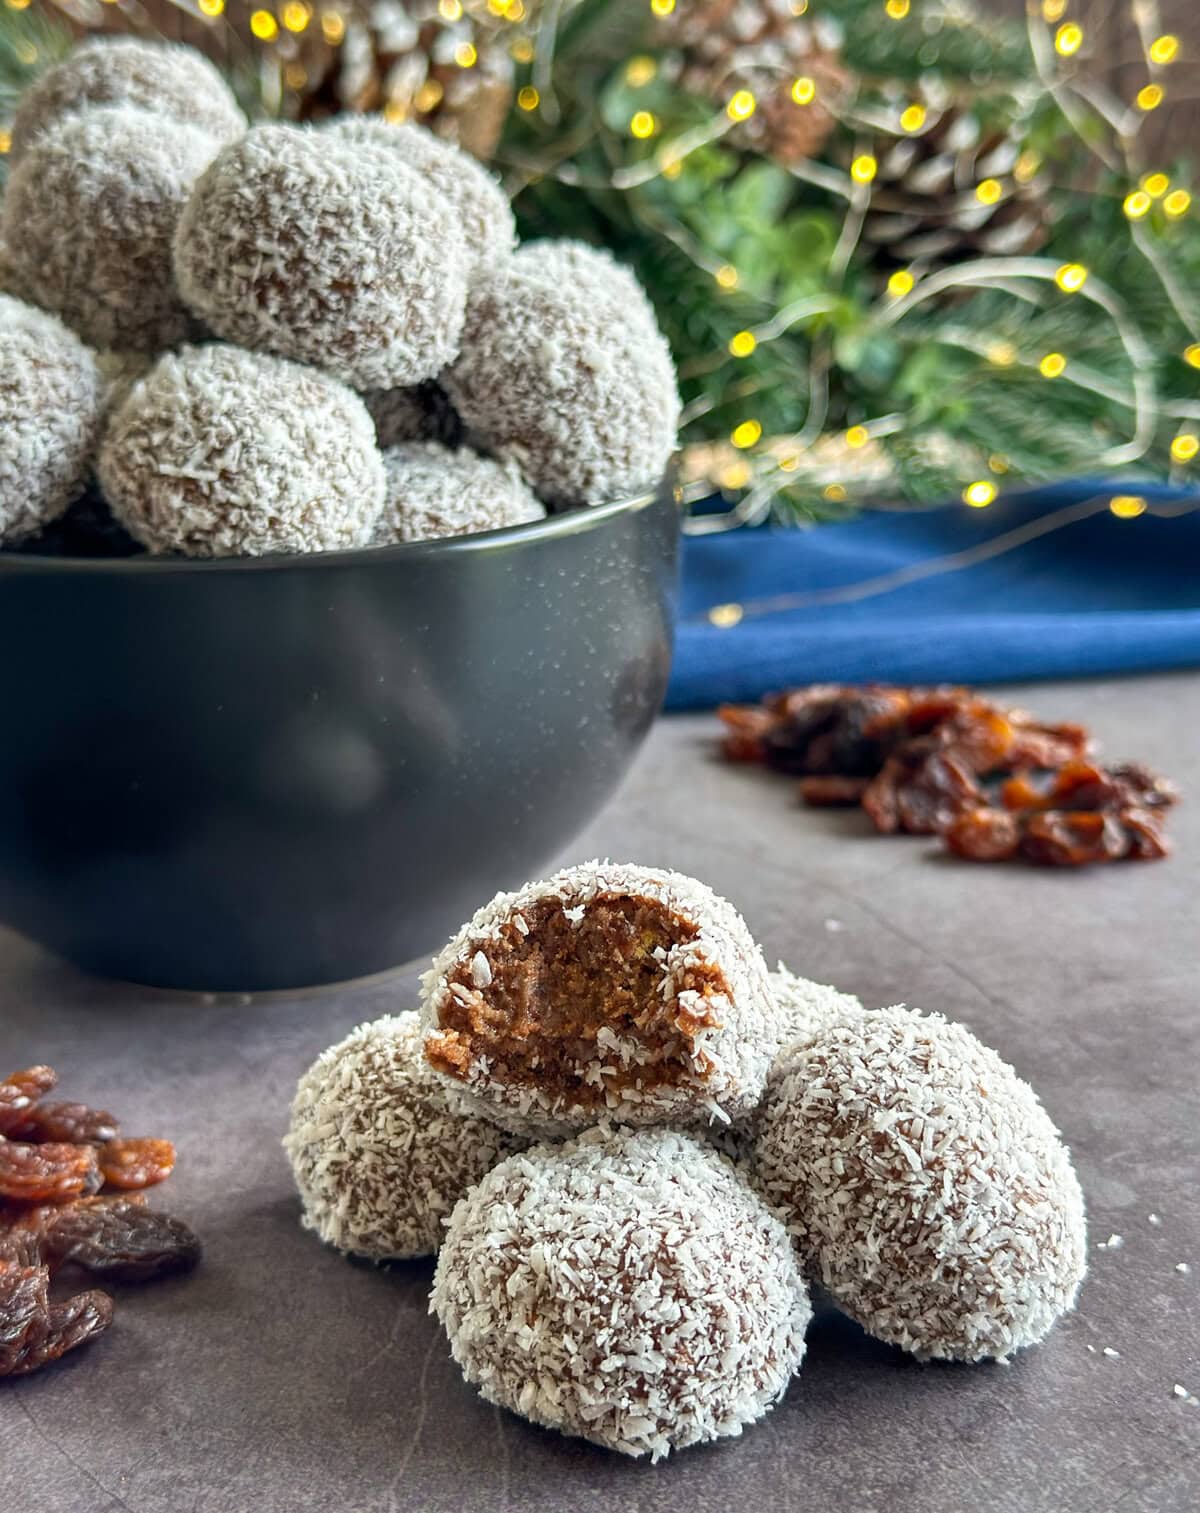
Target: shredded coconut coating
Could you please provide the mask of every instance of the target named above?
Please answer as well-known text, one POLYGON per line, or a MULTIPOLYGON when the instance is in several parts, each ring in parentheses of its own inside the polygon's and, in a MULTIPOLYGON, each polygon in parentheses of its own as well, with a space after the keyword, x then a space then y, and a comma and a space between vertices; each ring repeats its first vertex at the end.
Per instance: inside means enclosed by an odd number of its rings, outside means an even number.
POLYGON ((806 1261, 840 1307, 876 1337, 927 1358, 1006 1360, 1015 1350, 1039 1341, 1073 1304, 1087 1264, 1083 1199, 1067 1150, 1031 1088, 964 1027, 899 1006, 835 1023, 794 1056, 787 1074, 765 1099, 755 1153, 756 1184, 787 1222, 806 1261))
POLYGON ((375 423, 378 442, 381 449, 412 441, 435 440, 453 448, 462 440, 462 424, 444 390, 435 382, 429 381, 416 386, 363 391, 362 397, 375 423))
POLYGON ((567 1145, 537 1147, 497 1165, 453 1210, 436 1270, 430 1304, 446 1331, 454 1359, 485 1399, 541 1424, 633 1456, 663 1457, 674 1449, 739 1433, 777 1402, 804 1357, 804 1336, 811 1314, 806 1288, 784 1229, 719 1156, 683 1134, 670 1131, 592 1131, 567 1145))
POLYGON ((148 551, 205 557, 329 551, 370 543, 384 499, 384 472, 370 417, 358 396, 326 374, 275 358, 216 343, 165 355, 132 390, 112 418, 101 447, 99 477, 115 516, 148 551))
POLYGON ((175 290, 171 258, 172 237, 190 187, 217 151, 218 142, 205 131, 132 106, 108 106, 70 115, 38 137, 11 172, 4 203, 3 236, 19 275, 34 301, 57 314, 90 343, 99 347, 160 351, 185 339, 193 325, 175 290))
POLYGON ((459 1199, 502 1158, 521 1148, 521 1142, 488 1122, 458 1115, 447 1108, 442 1090, 424 1061, 419 1018, 414 1011, 364 1024, 321 1055, 299 1082, 284 1143, 303 1204, 303 1224, 337 1250, 381 1261, 434 1254, 441 1243, 444 1222, 459 1199))
MULTIPOLYGON (((438 1036, 442 1013, 452 996, 448 978, 458 966, 486 956, 490 943, 500 940, 500 928, 542 900, 559 900, 568 919, 602 893, 646 898, 693 923, 696 937, 665 952, 659 964, 664 1008, 677 1026, 698 1008, 712 1013, 715 1023, 697 1029, 687 1041, 671 1082, 642 1088, 636 1078, 617 1093, 606 1081, 637 1066, 640 1047, 602 1027, 596 1038, 591 1060, 575 1070, 585 1085, 605 1090, 604 1117, 621 1124, 729 1122, 759 1103, 770 1063, 778 1047, 775 1011, 762 954, 737 910, 702 883, 680 873, 629 864, 594 861, 562 870, 546 881, 532 882, 515 892, 498 894, 454 936, 422 977, 422 1013, 427 1045, 438 1036), (716 966, 724 975, 730 991, 707 998, 683 984, 692 969, 716 966)), ((475 1055, 462 1079, 442 1073, 451 1102, 521 1133, 545 1136, 570 1134, 597 1122, 596 1103, 582 1104, 538 1086, 495 1079, 486 1055, 475 1055)))
POLYGON ((0 540, 13 541, 30 534, 62 513, 83 489, 99 438, 105 387, 92 352, 54 316, 0 294, 0 540))
POLYGON ((160 118, 198 127, 221 143, 233 140, 246 130, 246 119, 218 70, 196 50, 182 45, 141 41, 130 38, 93 38, 77 46, 66 59, 45 71, 22 95, 12 126, 11 160, 15 164, 41 132, 67 116, 95 106, 131 105, 156 113, 160 118))
POLYGON ((571 242, 534 242, 523 247, 505 264, 482 275, 471 290, 459 359, 443 380, 467 427, 487 450, 514 459, 541 497, 562 508, 598 504, 657 486, 675 447, 679 402, 672 359, 649 302, 633 275, 602 252, 571 242))
MULTIPOLYGON (((781 962, 768 976, 775 1009, 779 1049, 768 1072, 767 1089, 777 1084, 786 1073, 794 1054, 830 1025, 865 1012, 859 999, 834 987, 814 982, 796 975, 781 962)), ((731 1125, 711 1123, 702 1131, 706 1139, 730 1159, 740 1164, 751 1159, 762 1103, 731 1125)))
POLYGON ((424 540, 493 530, 544 519, 546 511, 521 478, 514 464, 497 462, 465 449, 451 450, 432 440, 391 447, 383 452, 387 484, 386 500, 376 539, 379 544, 424 540))
POLYGON ((277 124, 257 126, 221 153, 198 182, 179 223, 175 244, 176 273, 182 296, 215 333, 244 346, 312 363, 363 389, 411 385, 434 377, 457 355, 465 305, 467 260, 464 241, 451 212, 417 174, 391 155, 365 154, 326 131, 277 124))
POLYGON ((465 243, 470 277, 510 256, 516 245, 515 221, 509 202, 499 182, 469 152, 415 124, 393 125, 378 117, 366 118, 352 115, 338 118, 322 129, 323 133, 363 152, 392 154, 394 158, 420 175, 432 193, 446 203, 465 243))

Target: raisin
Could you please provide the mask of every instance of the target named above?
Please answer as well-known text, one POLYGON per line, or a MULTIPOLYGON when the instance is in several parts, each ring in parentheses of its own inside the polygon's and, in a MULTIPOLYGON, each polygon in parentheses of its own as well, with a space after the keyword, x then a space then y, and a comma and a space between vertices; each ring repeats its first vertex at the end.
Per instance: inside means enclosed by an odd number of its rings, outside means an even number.
POLYGON ((194 1233, 181 1221, 125 1199, 103 1205, 83 1204, 71 1205, 48 1217, 43 1242, 47 1256, 60 1264, 73 1264, 122 1282, 138 1282, 192 1269, 201 1257, 201 1245, 194 1233))
POLYGON ((1020 853, 1028 860, 1044 865, 1079 866, 1121 859, 1129 852, 1129 839, 1115 815, 1098 811, 1076 811, 1048 810, 1029 817, 1023 826, 1020 853))
POLYGON ((32 1144, 0 1139, 0 1197, 28 1203, 59 1202, 96 1191, 102 1183, 96 1146, 56 1143, 32 1144))
POLYGON ((945 844, 952 853, 964 859, 983 861, 1002 861, 1012 859, 1017 853, 1020 841, 1020 823, 1016 815, 1002 809, 976 807, 956 816, 942 832, 945 844))
POLYGON ((859 806, 869 783, 867 778, 830 775, 802 777, 799 782, 799 794, 805 804, 817 807, 859 806))
POLYGON ((49 1320, 49 1272, 43 1265, 0 1259, 0 1376, 10 1375, 22 1368, 21 1363, 47 1332, 49 1320))
POLYGON ((42 1096, 56 1085, 56 1074, 48 1066, 37 1066, 13 1074, 0 1083, 0 1135, 5 1135, 25 1117, 28 1111, 42 1096))
POLYGON ((1132 807, 1121 810, 1119 818, 1125 828, 1129 846, 1128 856, 1134 860, 1156 860, 1170 856, 1170 846, 1162 831, 1163 816, 1155 810, 1132 807))
POLYGON ((38 1104, 28 1110, 22 1121, 10 1131, 10 1138, 34 1143, 59 1142, 78 1144, 103 1144, 115 1139, 118 1129, 118 1123, 111 1114, 78 1103, 61 1102, 38 1104))
MULTIPOLYGON (((113 1300, 102 1291, 90 1290, 50 1305, 45 1329, 35 1337, 28 1339, 22 1352, 7 1374, 12 1375, 28 1374, 53 1361, 104 1332, 113 1320, 113 1300)), ((5 1374, 0 1365, 0 1375, 5 1374)))
POLYGON ((175 1148, 171 1142, 159 1139, 114 1139, 98 1149, 100 1168, 104 1181, 114 1187, 122 1189, 136 1189, 154 1185, 166 1179, 174 1168, 176 1157, 175 1148))

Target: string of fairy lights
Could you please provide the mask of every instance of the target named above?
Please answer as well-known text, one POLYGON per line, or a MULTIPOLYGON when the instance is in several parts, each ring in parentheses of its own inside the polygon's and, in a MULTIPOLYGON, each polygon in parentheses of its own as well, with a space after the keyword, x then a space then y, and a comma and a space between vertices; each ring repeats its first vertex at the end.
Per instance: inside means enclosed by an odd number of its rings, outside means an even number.
MULTIPOLYGON (((857 143, 845 168, 807 157, 787 164, 789 172, 844 203, 844 218, 831 259, 832 291, 796 300, 735 332, 722 347, 690 362, 692 372, 728 372, 743 412, 730 428, 718 482, 738 499, 729 511, 692 520, 693 530, 708 531, 765 519, 777 494, 801 468, 815 470, 826 500, 841 504, 864 475, 875 489, 886 479, 876 443, 904 432, 908 418, 899 411, 870 416, 839 431, 828 430, 831 354, 820 332, 812 338, 804 421, 790 436, 768 435, 753 408, 755 382, 738 382, 737 366, 767 344, 829 313, 863 232, 880 173, 878 138, 918 138, 937 129, 941 108, 917 88, 887 109, 824 87, 815 72, 792 77, 786 94, 794 111, 827 110, 857 143)), ((1200 401, 1164 398, 1157 392, 1154 359, 1123 301, 1083 261, 1006 255, 980 256, 938 270, 916 265, 893 271, 868 314, 868 329, 883 333, 929 302, 964 291, 991 290, 1021 301, 1030 287, 1053 288, 1063 298, 1084 300, 1113 327, 1129 369, 1125 382, 1095 371, 1067 350, 1022 351, 1011 338, 951 327, 940 329, 937 340, 959 346, 995 368, 1022 366, 1045 382, 1079 385, 1120 406, 1129 416, 1128 434, 1093 460, 1106 469, 1127 466, 1146 455, 1164 421, 1174 426, 1169 451, 1175 482, 1185 482, 1200 452, 1200 401)), ((1127 185, 1121 208, 1131 241, 1186 333, 1181 360, 1200 371, 1200 310, 1196 296, 1178 284, 1156 241, 1154 227, 1192 214, 1192 192, 1161 168, 1138 162, 1142 124, 1169 99, 1180 60, 1181 39, 1163 27, 1158 0, 1130 0, 1144 78, 1129 99, 1120 99, 1076 65, 1088 49, 1088 23, 1070 14, 1071 0, 1027 0, 1027 32, 1035 73, 1030 87, 1054 101, 1089 153, 1127 185)), ((706 121, 671 135, 651 108, 634 106, 626 129, 639 154, 599 175, 571 161, 592 137, 574 130, 552 145, 549 160, 509 154, 501 161, 514 191, 537 175, 568 185, 621 192, 682 174, 691 155, 747 125, 761 106, 754 90, 738 82, 706 121)), ((481 64, 473 22, 498 28, 522 80, 514 98, 517 111, 557 121, 553 68, 556 33, 573 0, 430 0, 426 9, 450 30, 452 66, 467 72, 481 64)), ((303 43, 314 36, 330 50, 344 46, 363 7, 291 0, 238 13, 236 29, 226 0, 169 0, 175 9, 202 23, 223 25, 255 47, 277 90, 305 87, 303 43)), ((1032 181, 1043 167, 1037 152, 1025 147, 1005 172, 987 172, 956 196, 983 209, 1000 206, 1032 181)), ((746 286, 742 270, 698 243, 683 225, 664 218, 656 227, 713 281, 715 298, 746 286)), ((1008 460, 993 453, 961 488, 962 503, 975 510, 990 507, 1001 493, 1008 460)), ((444 86, 430 75, 411 92, 389 93, 381 108, 395 122, 436 109, 444 86)), ((82 25, 98 4, 145 15, 138 0, 53 0, 59 9, 82 25)), ((1122 521, 1158 511, 1143 495, 1126 491, 1100 503, 1122 521)), ((653 84, 660 61, 640 53, 624 62, 624 83, 635 91, 653 84)), ((928 10, 908 0, 879 0, 886 19, 898 26, 914 26, 928 10)), ((684 409, 683 432, 715 407, 708 394, 684 409)), ((666 20, 689 0, 645 0, 653 17, 666 20)), ((717 606, 712 623, 736 624, 728 606, 717 606)), ((11 11, 25 10, 36 0, 0 0, 11 11)), ((810 13, 810 0, 791 0, 796 18, 810 13)))

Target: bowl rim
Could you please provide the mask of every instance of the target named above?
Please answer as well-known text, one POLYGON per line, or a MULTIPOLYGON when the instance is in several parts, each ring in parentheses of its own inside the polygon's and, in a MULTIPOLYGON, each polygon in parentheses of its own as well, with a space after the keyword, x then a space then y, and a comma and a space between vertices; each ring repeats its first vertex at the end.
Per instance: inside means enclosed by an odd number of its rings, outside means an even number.
POLYGON ((565 512, 535 521, 468 534, 378 546, 369 545, 326 552, 204 558, 156 556, 111 557, 59 556, 0 551, 0 572, 59 573, 63 572, 135 577, 186 574, 219 574, 249 572, 315 571, 327 568, 345 568, 435 557, 500 551, 532 542, 581 534, 596 529, 619 515, 639 513, 667 497, 681 506, 680 491, 665 480, 663 485, 632 496, 565 512))

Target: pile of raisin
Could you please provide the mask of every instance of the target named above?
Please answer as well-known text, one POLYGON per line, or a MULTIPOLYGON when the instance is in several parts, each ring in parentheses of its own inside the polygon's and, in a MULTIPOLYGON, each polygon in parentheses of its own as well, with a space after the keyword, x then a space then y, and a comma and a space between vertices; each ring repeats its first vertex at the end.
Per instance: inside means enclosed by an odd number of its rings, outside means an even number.
POLYGON ((37 1065, 0 1081, 0 1377, 28 1374, 102 1333, 112 1321, 113 1301, 106 1292, 90 1289, 59 1299, 51 1295, 51 1281, 61 1269, 72 1267, 118 1282, 141 1282, 191 1269, 200 1258, 200 1243, 185 1223, 147 1207, 140 1189, 162 1182, 175 1166, 174 1146, 162 1139, 121 1139, 113 1115, 81 1104, 42 1101, 58 1082, 51 1068, 37 1065))
POLYGON ((1164 832, 1165 812, 1178 798, 1172 784, 1134 763, 1103 767, 1092 759, 1089 732, 1078 724, 1042 724, 1024 711, 1002 708, 966 688, 815 685, 767 697, 758 707, 726 706, 719 711, 726 728, 724 751, 729 760, 761 763, 798 779, 801 797, 810 805, 862 806, 879 832, 938 835, 950 852, 965 859, 1077 866, 1109 861, 1158 859, 1170 853, 1164 832))

